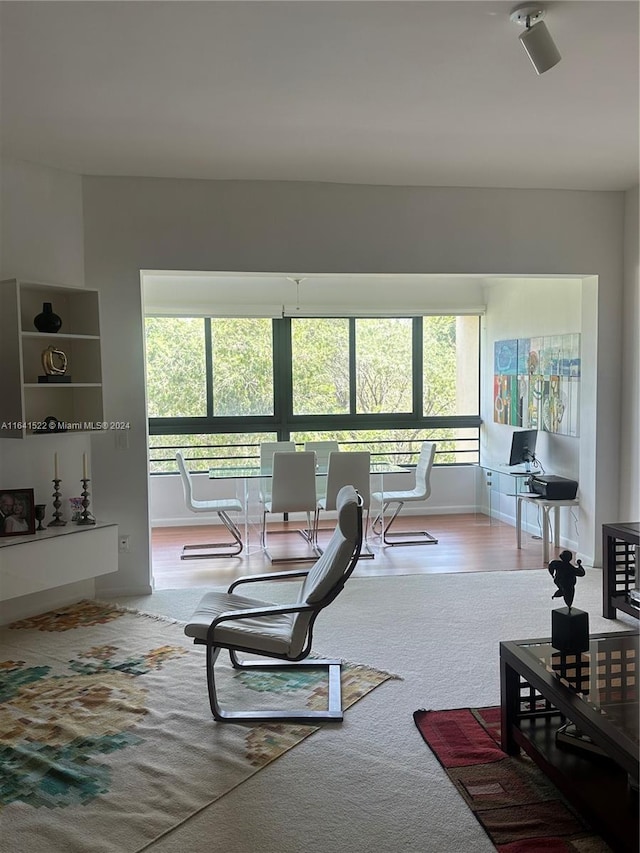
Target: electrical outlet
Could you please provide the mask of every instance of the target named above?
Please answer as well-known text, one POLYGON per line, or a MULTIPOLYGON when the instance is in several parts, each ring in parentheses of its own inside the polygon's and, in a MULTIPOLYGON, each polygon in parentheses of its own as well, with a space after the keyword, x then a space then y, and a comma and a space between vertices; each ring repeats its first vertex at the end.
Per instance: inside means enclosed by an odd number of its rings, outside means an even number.
POLYGON ((129 438, 127 430, 122 429, 120 430, 115 430, 115 435, 114 439, 115 443, 115 448, 119 450, 127 450, 129 447, 129 438))
POLYGON ((128 553, 130 550, 130 539, 129 535, 120 535, 119 538, 118 550, 122 553, 128 553))

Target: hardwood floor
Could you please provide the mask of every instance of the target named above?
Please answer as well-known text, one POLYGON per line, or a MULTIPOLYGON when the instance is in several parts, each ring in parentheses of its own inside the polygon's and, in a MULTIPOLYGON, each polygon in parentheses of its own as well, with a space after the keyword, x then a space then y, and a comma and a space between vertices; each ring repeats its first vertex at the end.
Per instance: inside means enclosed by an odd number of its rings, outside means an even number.
MULTIPOLYGON (((437 573, 540 569, 542 565, 542 542, 523 533, 522 550, 517 550, 515 528, 480 514, 399 517, 393 526, 396 531, 426 529, 440 540, 434 545, 379 547, 376 537, 368 537, 375 559, 360 559, 353 576, 374 576, 437 573)), ((300 564, 292 562, 271 563, 263 552, 243 553, 239 557, 181 560, 182 545, 220 541, 225 531, 219 525, 153 528, 152 533, 152 558, 155 589, 162 589, 223 585, 242 575, 284 570, 300 564)), ((277 535, 277 530, 287 530, 291 533, 299 529, 300 523, 296 522, 269 525, 269 549, 276 556, 304 554, 307 547, 304 539, 298 535, 277 535)), ((331 534, 328 529, 321 538, 321 543, 331 534)), ((557 552, 551 547, 550 557, 554 558, 557 552)))

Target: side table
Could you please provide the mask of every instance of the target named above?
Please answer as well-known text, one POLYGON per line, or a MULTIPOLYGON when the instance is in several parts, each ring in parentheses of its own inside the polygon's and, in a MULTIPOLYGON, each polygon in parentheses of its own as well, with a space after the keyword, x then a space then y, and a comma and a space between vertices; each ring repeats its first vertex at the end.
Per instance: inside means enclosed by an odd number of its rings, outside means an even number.
POLYGON ((553 541, 555 546, 559 546, 559 512, 561 507, 571 507, 580 505, 578 499, 568 500, 551 500, 528 493, 521 493, 516 495, 516 524, 517 548, 521 550, 522 502, 525 501, 537 504, 542 509, 543 517, 542 526, 543 564, 545 568, 549 561, 549 518, 551 510, 554 509, 554 529, 553 541))
POLYGON ((638 546, 640 542, 640 522, 616 522, 602 525, 603 543, 603 617, 609 619, 616 619, 616 610, 620 610, 637 618, 640 616, 640 602, 635 594, 638 589, 637 582, 637 570, 638 546))

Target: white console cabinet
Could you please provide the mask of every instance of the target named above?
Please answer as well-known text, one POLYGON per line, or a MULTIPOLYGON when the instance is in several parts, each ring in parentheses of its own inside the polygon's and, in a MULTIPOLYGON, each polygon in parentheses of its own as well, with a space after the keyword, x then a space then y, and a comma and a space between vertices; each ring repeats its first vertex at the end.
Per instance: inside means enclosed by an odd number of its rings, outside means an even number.
POLYGON ((114 523, 98 522, 90 526, 80 526, 70 523, 63 527, 47 528, 32 535, 16 536, 0 538, 0 600, 6 600, 46 590, 118 571, 118 526, 114 523))
POLYGON ((11 279, 0 281, 0 438, 21 438, 38 432, 46 417, 53 417, 75 431, 88 431, 104 421, 98 292, 83 288, 61 286, 11 279), (66 356, 69 382, 51 383, 39 382, 38 377, 43 374, 42 352, 52 345, 66 356), (53 312, 62 319, 62 326, 57 333, 38 332, 34 325, 34 318, 42 312, 44 303, 51 303, 53 312))

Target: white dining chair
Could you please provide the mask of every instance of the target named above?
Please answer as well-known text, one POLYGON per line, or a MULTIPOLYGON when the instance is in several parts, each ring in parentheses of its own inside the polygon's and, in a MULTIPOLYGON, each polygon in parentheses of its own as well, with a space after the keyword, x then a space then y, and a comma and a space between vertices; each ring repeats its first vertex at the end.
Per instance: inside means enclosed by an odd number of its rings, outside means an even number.
POLYGON ((324 496, 317 500, 314 521, 314 530, 313 539, 316 547, 321 553, 322 549, 319 544, 320 520, 321 513, 336 511, 337 496, 341 488, 346 485, 352 485, 361 497, 365 513, 364 532, 364 541, 360 559, 373 558, 373 554, 367 543, 367 532, 371 500, 370 477, 370 468, 371 460, 369 451, 334 451, 329 454, 326 482, 326 491, 324 496))
POLYGON ((340 450, 338 440, 313 440, 305 442, 304 447, 304 451, 312 451, 316 453, 316 460, 318 469, 326 471, 328 464, 329 454, 340 450))
POLYGON ((232 536, 232 541, 219 543, 193 544, 184 545, 180 559, 203 559, 219 557, 237 556, 243 551, 243 544, 240 531, 228 514, 242 512, 242 503, 238 500, 233 498, 202 500, 193 497, 193 483, 182 451, 176 451, 176 458, 182 482, 185 501, 187 508, 193 513, 216 513, 221 521, 232 536), (193 551, 199 553, 186 553, 193 551))
MULTIPOLYGON (((316 559, 319 554, 311 537, 303 535, 312 552, 305 555, 295 555, 275 558, 269 551, 267 540, 267 515, 275 513, 285 513, 302 512, 306 513, 308 530, 312 530, 312 518, 316 508, 316 470, 315 453, 308 451, 277 451, 273 455, 272 464, 271 493, 269 499, 264 501, 261 540, 263 550, 272 562, 289 562, 316 559)), ((303 531, 297 530, 281 531, 287 533, 299 533, 303 531)))
POLYGON ((260 500, 263 502, 270 500, 271 494, 271 481, 273 465, 273 456, 275 452, 295 452, 296 448, 294 441, 275 441, 273 442, 262 442, 260 445, 260 471, 264 476, 260 482, 260 500))
POLYGON ((377 516, 372 525, 373 532, 380 534, 385 545, 404 545, 437 544, 439 540, 427 531, 408 531, 389 534, 390 528, 406 502, 424 502, 431 496, 431 474, 437 445, 433 442, 423 442, 415 471, 414 487, 409 490, 385 491, 373 494, 373 500, 380 503, 382 507, 381 513, 377 516), (395 503, 397 505, 389 521, 385 523, 385 514, 390 505, 395 503))
POLYGON ((332 452, 339 452, 339 442, 335 440, 318 440, 305 442, 304 451, 313 451, 316 455, 316 469, 318 473, 316 479, 316 493, 318 498, 324 497, 326 490, 326 475, 327 471, 329 454, 332 452))

